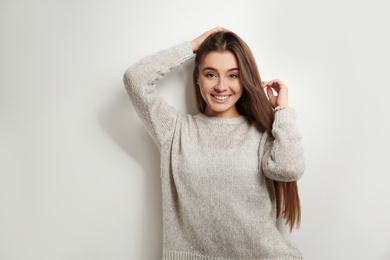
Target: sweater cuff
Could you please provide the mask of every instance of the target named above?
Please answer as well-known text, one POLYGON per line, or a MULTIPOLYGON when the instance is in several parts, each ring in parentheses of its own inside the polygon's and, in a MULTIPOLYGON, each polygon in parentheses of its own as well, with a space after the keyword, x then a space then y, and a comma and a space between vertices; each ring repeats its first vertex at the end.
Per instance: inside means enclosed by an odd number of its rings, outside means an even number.
POLYGON ((275 116, 274 125, 278 126, 285 123, 290 123, 295 122, 296 118, 296 111, 290 108, 285 108, 287 109, 282 109, 275 112, 275 116))

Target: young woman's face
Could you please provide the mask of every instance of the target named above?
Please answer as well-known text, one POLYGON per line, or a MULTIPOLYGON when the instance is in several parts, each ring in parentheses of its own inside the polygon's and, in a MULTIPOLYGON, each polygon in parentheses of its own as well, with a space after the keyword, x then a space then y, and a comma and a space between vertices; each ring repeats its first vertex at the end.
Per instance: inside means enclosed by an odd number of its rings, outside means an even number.
POLYGON ((230 51, 220 52, 215 51, 206 55, 203 59, 199 67, 198 83, 200 88, 201 95, 207 105, 204 113, 209 116, 230 118, 240 116, 236 108, 236 103, 242 95, 243 89, 240 78, 238 65, 235 57, 230 51))

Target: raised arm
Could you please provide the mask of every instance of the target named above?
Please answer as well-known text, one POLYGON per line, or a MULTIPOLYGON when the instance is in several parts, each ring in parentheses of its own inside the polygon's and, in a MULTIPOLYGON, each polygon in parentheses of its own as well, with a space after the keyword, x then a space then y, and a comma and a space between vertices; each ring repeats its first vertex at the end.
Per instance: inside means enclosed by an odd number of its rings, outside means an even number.
POLYGON ((190 43, 186 42, 166 50, 161 51, 156 54, 145 57, 129 68, 125 73, 123 78, 126 89, 136 111, 145 125, 149 133, 153 138, 159 149, 163 143, 171 138, 174 126, 177 116, 177 111, 172 107, 168 105, 166 101, 159 96, 156 87, 157 81, 173 68, 178 66, 194 56, 190 43))
POLYGON ((171 48, 146 57, 142 59, 127 70, 124 75, 123 80, 127 91, 136 111, 145 125, 148 131, 154 140, 160 150, 163 143, 171 138, 176 120, 178 115, 174 108, 168 105, 158 94, 156 87, 157 80, 161 78, 173 68, 178 66, 191 58, 205 39, 211 34, 218 31, 225 30, 221 27, 217 27, 202 34, 190 42, 186 42, 171 48))

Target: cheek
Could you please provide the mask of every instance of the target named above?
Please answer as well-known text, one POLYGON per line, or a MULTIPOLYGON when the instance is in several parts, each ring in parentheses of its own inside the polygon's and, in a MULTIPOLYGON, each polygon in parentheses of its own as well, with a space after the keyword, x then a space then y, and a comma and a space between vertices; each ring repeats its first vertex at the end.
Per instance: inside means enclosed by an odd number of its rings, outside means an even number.
POLYGON ((203 80, 199 79, 199 81, 198 85, 200 89, 200 91, 202 94, 203 96, 203 93, 208 93, 212 87, 212 86, 209 81, 205 80, 203 80))
POLYGON ((207 90, 206 92, 204 82, 202 82, 199 78, 197 86, 199 90, 200 94, 200 95, 204 101, 205 99, 206 101, 205 97, 205 93, 207 93, 207 90))
POLYGON ((208 100, 207 99, 207 90, 203 89, 205 88, 200 87, 200 94, 204 101, 208 100))
POLYGON ((234 87, 234 91, 241 96, 243 92, 243 87, 241 83, 242 82, 237 82, 236 86, 235 84, 234 87))

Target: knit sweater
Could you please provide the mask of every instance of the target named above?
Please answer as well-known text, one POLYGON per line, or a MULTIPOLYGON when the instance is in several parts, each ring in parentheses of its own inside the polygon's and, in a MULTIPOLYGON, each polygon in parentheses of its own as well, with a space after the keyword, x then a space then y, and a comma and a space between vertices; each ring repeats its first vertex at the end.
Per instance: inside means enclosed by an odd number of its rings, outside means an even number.
POLYGON ((295 113, 287 110, 276 111, 272 135, 260 132, 254 123, 249 121, 246 117, 226 118, 209 117, 201 113, 194 115, 185 115, 177 111, 158 95, 156 83, 163 75, 194 56, 190 44, 186 42, 179 45, 146 57, 129 68, 124 75, 125 86, 134 107, 160 151, 163 210, 163 260, 239 260, 280 259, 302 259, 301 253, 281 236, 276 227, 276 212, 275 193, 272 180, 287 181, 294 181, 300 178, 304 170, 304 164, 301 137, 295 125, 295 113))

